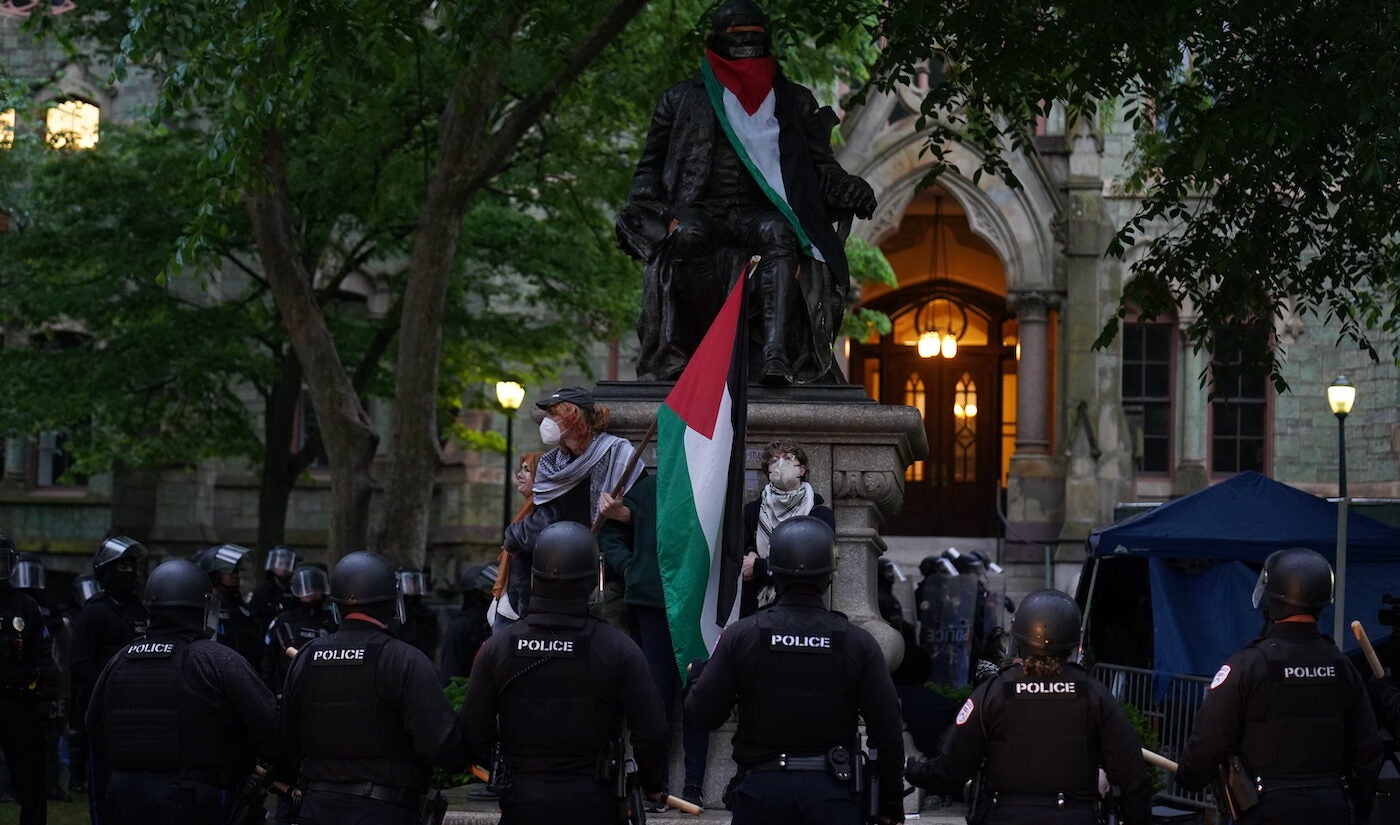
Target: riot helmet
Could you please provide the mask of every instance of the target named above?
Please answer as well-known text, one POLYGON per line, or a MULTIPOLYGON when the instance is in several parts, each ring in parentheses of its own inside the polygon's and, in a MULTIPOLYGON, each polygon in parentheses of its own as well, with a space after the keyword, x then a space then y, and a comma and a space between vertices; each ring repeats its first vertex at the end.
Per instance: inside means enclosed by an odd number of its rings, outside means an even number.
POLYGON ((88 601, 102 592, 102 585, 90 574, 83 573, 75 577, 72 586, 72 598, 75 604, 82 606, 88 601))
POLYGON ((1258 578, 1252 597, 1252 604, 1257 609, 1263 605, 1265 614, 1270 620, 1277 621, 1292 615, 1307 614, 1315 617, 1334 599, 1334 579, 1332 567, 1322 555, 1308 548, 1296 547, 1273 552, 1266 560, 1258 578))
POLYGON ((17 562, 14 566, 10 580, 11 586, 20 589, 44 590, 46 582, 45 570, 41 561, 35 553, 19 553, 17 562))
POLYGON ((1078 606, 1070 596, 1059 590, 1047 589, 1034 592, 1026 596, 1015 613, 1012 631, 1020 657, 1042 656, 1066 660, 1079 643, 1081 613, 1078 606))
POLYGON ((235 544, 221 544, 207 549, 198 555, 196 561, 200 569, 209 575, 236 572, 243 557, 251 551, 247 547, 235 544))
POLYGON ((780 594, 795 584, 804 584, 814 587, 820 594, 829 587, 832 574, 836 567, 836 548, 834 532, 824 521, 812 516, 799 516, 780 523, 772 532, 769 542, 769 566, 775 577, 775 586, 780 594))
POLYGON ((499 567, 495 562, 488 564, 480 565, 474 565, 465 569, 462 573, 459 580, 459 590, 464 593, 477 592, 488 594, 492 591, 499 573, 499 567))
POLYGON ((143 544, 127 536, 113 536, 103 541, 93 558, 92 564, 95 576, 104 590, 120 593, 133 592, 140 583, 139 563, 147 556, 147 551, 143 544))
POLYGON ((296 553, 288 547, 278 545, 268 551, 265 561, 264 571, 269 572, 279 579, 285 579, 292 576, 297 566, 298 558, 296 553))
POLYGON ((576 522, 564 521, 549 525, 538 536, 532 559, 532 592, 545 599, 584 599, 593 592, 598 569, 598 549, 595 537, 587 527, 576 522))
POLYGON ((148 578, 142 601, 153 615, 166 617, 178 624, 188 627, 199 627, 211 631, 217 630, 219 606, 213 594, 207 574, 197 564, 181 559, 170 559, 157 566, 148 578))
POLYGON ((293 596, 299 599, 304 599, 308 597, 324 597, 330 593, 328 576, 324 571, 312 566, 303 566, 296 569, 291 576, 290 585, 290 591, 293 596))
POLYGON ((771 36, 768 30, 768 19, 760 7, 751 0, 727 0, 711 15, 711 30, 707 40, 707 47, 725 60, 733 60, 768 57, 771 53, 771 36))
POLYGON ((422 597, 428 594, 427 577, 423 572, 409 568, 399 570, 396 574, 399 582, 400 592, 406 597, 422 597))
POLYGON ((347 554, 336 563, 329 576, 330 593, 337 622, 345 613, 360 612, 386 623, 391 617, 404 621, 404 609, 397 576, 386 557, 372 551, 362 550, 347 554))

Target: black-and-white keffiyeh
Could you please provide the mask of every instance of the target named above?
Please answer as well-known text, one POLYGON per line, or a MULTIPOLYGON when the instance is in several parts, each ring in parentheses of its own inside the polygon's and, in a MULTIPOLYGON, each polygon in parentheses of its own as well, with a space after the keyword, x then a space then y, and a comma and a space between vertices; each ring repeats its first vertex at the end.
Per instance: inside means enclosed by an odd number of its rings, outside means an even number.
MULTIPOLYGON (((553 449, 543 455, 538 462, 533 498, 536 505, 548 503, 574 487, 586 476, 589 480, 590 500, 590 518, 596 520, 601 493, 614 491, 634 452, 632 445, 626 439, 607 433, 601 433, 594 437, 587 450, 581 456, 572 456, 560 448, 553 449)), ((642 475, 643 469, 639 461, 621 487, 625 493, 642 475)))
POLYGON ((815 493, 812 486, 804 481, 793 491, 778 490, 770 483, 762 489, 756 545, 759 556, 766 559, 769 554, 769 541, 772 531, 781 523, 792 518, 811 514, 815 501, 815 493))

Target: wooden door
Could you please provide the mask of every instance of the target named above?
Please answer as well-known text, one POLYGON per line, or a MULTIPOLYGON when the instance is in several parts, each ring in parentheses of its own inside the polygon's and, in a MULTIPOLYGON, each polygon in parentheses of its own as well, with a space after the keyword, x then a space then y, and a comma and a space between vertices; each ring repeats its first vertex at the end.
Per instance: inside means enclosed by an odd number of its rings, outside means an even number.
POLYGON ((883 528, 883 532, 898 535, 989 536, 998 534, 994 495, 998 495, 1001 395, 997 354, 964 347, 953 359, 921 358, 912 353, 887 358, 882 369, 883 403, 913 406, 920 409, 930 450, 928 458, 911 466, 907 472, 904 510, 883 528))

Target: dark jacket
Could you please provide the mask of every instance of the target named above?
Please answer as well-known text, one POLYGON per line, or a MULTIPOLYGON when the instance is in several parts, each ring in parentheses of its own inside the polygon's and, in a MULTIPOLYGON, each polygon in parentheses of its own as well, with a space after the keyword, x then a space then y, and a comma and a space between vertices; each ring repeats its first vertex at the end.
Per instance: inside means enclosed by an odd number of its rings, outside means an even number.
POLYGON ((627 523, 606 519, 599 533, 599 545, 609 566, 623 574, 625 586, 624 602, 629 605, 664 608, 664 595, 657 555, 656 475, 649 474, 642 477, 624 497, 624 502, 632 515, 627 523))

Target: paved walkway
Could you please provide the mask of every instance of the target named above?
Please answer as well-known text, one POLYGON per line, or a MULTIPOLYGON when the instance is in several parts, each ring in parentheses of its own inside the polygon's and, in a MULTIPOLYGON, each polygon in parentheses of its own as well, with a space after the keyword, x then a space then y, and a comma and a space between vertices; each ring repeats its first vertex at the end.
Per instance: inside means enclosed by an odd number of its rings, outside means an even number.
MULTIPOLYGON (((457 788, 447 792, 451 808, 444 821, 444 825, 496 825, 499 819, 499 810, 495 802, 471 800, 466 797, 465 788, 457 788)), ((647 815, 648 821, 668 825, 689 825, 693 823, 711 825, 730 822, 730 813, 722 808, 706 810, 697 817, 684 814, 677 811, 647 815)), ((918 816, 908 815, 906 820, 912 823, 930 823, 934 825, 965 825, 965 807, 960 804, 934 812, 925 812, 918 816)), ((541 825, 557 825, 551 823, 541 825)))

